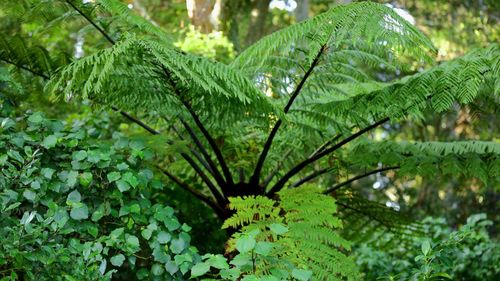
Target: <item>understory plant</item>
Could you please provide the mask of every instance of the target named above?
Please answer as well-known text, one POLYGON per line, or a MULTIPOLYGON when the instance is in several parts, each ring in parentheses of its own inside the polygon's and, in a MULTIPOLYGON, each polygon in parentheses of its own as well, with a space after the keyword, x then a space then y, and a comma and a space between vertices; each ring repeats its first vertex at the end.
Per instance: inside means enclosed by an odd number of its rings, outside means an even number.
POLYGON ((0 237, 0 280, 108 280, 112 277, 129 279, 133 276, 140 280, 162 280, 181 279, 200 258, 195 248, 190 245, 189 225, 180 223, 171 207, 151 196, 166 188, 145 164, 154 154, 139 140, 131 140, 116 132, 110 141, 100 138, 107 123, 105 115, 99 120, 76 120, 72 125, 45 118, 42 113, 36 112, 15 118, 0 118, 0 237))
POLYGON ((223 256, 210 254, 203 256, 204 262, 196 265, 192 268, 192 276, 214 275, 223 280, 303 280, 359 280, 359 273, 353 259, 347 256, 351 248, 351 243, 341 237, 337 231, 342 228, 342 223, 336 215, 337 207, 333 198, 321 194, 318 189, 311 186, 288 190, 283 190, 278 193, 279 201, 260 196, 252 196, 231 198, 230 209, 234 210, 235 214, 224 222, 223 228, 230 229, 239 229, 226 244, 226 254, 232 258, 227 263, 223 256))
POLYGON ((376 235, 379 239, 362 243, 354 249, 354 257, 364 275, 365 280, 497 280, 500 275, 500 271, 497 265, 500 261, 500 244, 488 235, 488 229, 492 226, 493 222, 487 219, 485 214, 477 214, 469 217, 465 223, 455 230, 449 227, 444 218, 434 218, 428 217, 421 222, 425 229, 425 235, 412 237, 399 244, 390 243, 390 239, 394 239, 394 234, 376 235))

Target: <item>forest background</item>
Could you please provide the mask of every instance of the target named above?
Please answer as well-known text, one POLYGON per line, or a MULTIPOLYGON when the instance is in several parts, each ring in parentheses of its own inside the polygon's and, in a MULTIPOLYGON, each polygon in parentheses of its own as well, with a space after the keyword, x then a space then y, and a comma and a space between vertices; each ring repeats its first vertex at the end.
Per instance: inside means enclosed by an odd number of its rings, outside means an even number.
MULTIPOLYGON (((335 214, 328 229, 337 228, 334 241, 322 242, 341 249, 327 257, 338 255, 334 266, 315 270, 300 258, 286 260, 289 274, 270 271, 269 264, 283 262, 283 254, 271 251, 289 245, 277 238, 293 229, 292 222, 276 221, 260 232, 275 236, 270 242, 243 226, 250 222, 258 224, 259 219, 247 219, 244 213, 256 206, 278 207, 258 197, 252 202, 231 201, 233 212, 227 213, 208 199, 204 181, 180 159, 197 145, 195 134, 179 115, 158 118, 158 112, 125 111, 121 104, 110 104, 107 99, 94 103, 91 98, 54 97, 46 83, 59 68, 108 48, 122 37, 111 13, 100 13, 92 6, 101 1, 55 1, 39 1, 3 1, 0 5, 0 118, 1 212, 0 280, 28 280, 58 276, 64 280, 95 280, 99 278, 122 280, 165 280, 195 278, 219 278, 223 280, 260 280, 264 278, 293 278, 299 280, 330 280, 320 272, 331 272, 335 278, 374 280, 499 280, 500 249, 498 244, 499 198, 499 134, 498 83, 492 85, 494 95, 482 95, 467 105, 454 104, 445 112, 422 111, 425 118, 407 118, 396 124, 384 125, 369 133, 369 138, 427 142, 446 142, 475 141, 473 158, 437 167, 434 159, 425 165, 416 165, 428 158, 415 158, 411 160, 419 175, 409 176, 403 166, 395 168, 385 166, 371 172, 360 164, 352 169, 366 175, 351 181, 350 175, 361 174, 342 167, 342 155, 329 159, 331 175, 314 183, 326 188, 340 182, 356 192, 356 196, 335 192, 336 203, 328 196, 316 194, 306 185, 307 194, 279 193, 292 202, 301 196, 310 203, 315 215, 335 214), (315 210, 312 194, 334 209, 315 210), (185 189, 184 185, 194 186, 194 190, 185 189)), ((150 25, 138 26, 150 33, 167 34, 173 48, 227 65, 266 35, 319 15, 338 5, 357 1, 295 0, 257 0, 241 1, 219 0, 127 0, 116 10, 143 18, 150 25)), ((492 0, 476 1, 403 1, 375 1, 391 9, 427 36, 434 46, 436 65, 461 57, 478 48, 491 48, 498 69, 498 46, 490 47, 499 41, 500 2, 492 0)), ((224 150, 236 178, 250 176, 246 169, 252 166, 264 140, 250 138, 253 132, 231 127, 231 132, 213 125, 211 131, 221 130, 213 141, 224 150)), ((392 73, 370 73, 382 82, 422 72, 428 66, 414 61, 392 73)), ((358 162, 376 163, 384 152, 368 150, 360 144, 358 162), (363 153, 371 153, 375 159, 362 158, 363 153)), ((285 159, 272 159, 277 167, 285 159)), ((291 153, 284 149, 280 153, 286 158, 291 153)), ((277 138, 283 144, 289 140, 277 138)), ((297 144, 290 142, 289 150, 297 144)))

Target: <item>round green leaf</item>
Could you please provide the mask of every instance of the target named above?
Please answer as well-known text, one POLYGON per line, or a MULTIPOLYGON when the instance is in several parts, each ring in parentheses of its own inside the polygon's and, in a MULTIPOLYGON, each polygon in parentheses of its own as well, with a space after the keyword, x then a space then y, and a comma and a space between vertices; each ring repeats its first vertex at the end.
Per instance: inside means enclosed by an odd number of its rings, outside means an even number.
POLYGON ((256 245, 256 241, 254 238, 247 235, 246 235, 239 238, 236 243, 236 249, 241 253, 245 253, 250 251, 253 250, 256 245))
POLYGON ((169 233, 162 231, 158 233, 157 240, 160 244, 164 244, 168 243, 171 239, 171 235, 169 233))
POLYGON ((114 266, 120 267, 123 263, 125 259, 125 256, 123 254, 119 254, 114 256, 110 259, 111 264, 114 266))
POLYGON ((126 172, 122 177, 122 179, 132 186, 133 188, 137 187, 138 183, 139 183, 137 178, 130 172, 126 172))
POLYGON ((43 168, 41 171, 41 173, 45 178, 50 179, 51 179, 53 174, 54 174, 55 170, 54 170, 50 168, 43 168))
POLYGON ((88 172, 83 172, 85 173, 80 174, 79 181, 80 185, 87 187, 92 183, 93 177, 92 173, 88 172))
POLYGON ((126 237, 126 244, 129 248, 131 251, 136 252, 140 249, 140 245, 139 240, 136 236, 130 235, 126 237))
POLYGON ((177 265, 173 262, 172 261, 168 261, 165 265, 165 269, 172 275, 176 273, 179 269, 177 265))
POLYGON ((120 192, 124 192, 129 190, 130 189, 130 185, 125 181, 123 180, 119 180, 117 181, 116 182, 117 188, 118 188, 120 192))
POLYGON ((225 257, 219 254, 220 255, 213 255, 205 262, 207 263, 211 266, 218 269, 228 269, 229 267, 229 266, 225 257))
POLYGON ((269 254, 271 251, 273 247, 273 243, 268 242, 264 242, 260 241, 259 243, 258 241, 255 247, 255 253, 265 256, 269 254))
POLYGON ((151 273, 156 276, 157 276, 161 275, 164 271, 164 269, 162 265, 157 263, 153 264, 153 265, 151 269, 151 273))
POLYGON ((75 190, 68 194, 66 202, 70 205, 75 203, 79 203, 81 200, 81 194, 77 191, 79 190, 75 190))
POLYGON ((312 271, 305 270, 299 269, 293 269, 292 272, 292 276, 297 279, 301 281, 306 281, 310 279, 312 275, 312 271))
POLYGON ((113 182, 119 180, 121 176, 119 172, 111 172, 107 174, 107 178, 109 182, 113 182))
POLYGON ((181 225, 177 219, 175 218, 170 218, 165 220, 165 224, 169 231, 173 231, 179 229, 179 228, 181 225))
POLYGON ((141 235, 144 239, 149 240, 152 235, 153 231, 151 229, 145 228, 147 229, 143 229, 141 232, 141 235))
POLYGON ((191 278, 193 278, 198 277, 203 275, 209 271, 210 267, 208 264, 203 263, 199 263, 195 265, 194 265, 191 270, 191 278))
POLYGON ((77 177, 78 179, 79 173, 76 171, 70 171, 67 176, 66 183, 67 181, 68 186, 72 187, 75 186, 75 185, 77 181, 77 177))
POLYGON ((73 154, 73 159, 77 161, 81 161, 85 159, 87 156, 87 152, 85 150, 81 150, 73 154))
POLYGON ((288 228, 280 224, 274 223, 269 226, 269 227, 272 232, 277 235, 282 235, 288 231, 288 228))
POLYGON ((181 238, 177 239, 173 239, 171 242, 171 249, 174 254, 180 254, 184 250, 186 245, 185 241, 181 238))
POLYGON ((105 210, 104 208, 104 204, 101 204, 94 212, 92 215, 91 220, 95 222, 99 221, 104 215, 105 210))
POLYGON ((55 146, 57 143, 57 136, 53 135, 48 135, 50 136, 45 137, 41 144, 41 145, 47 149, 55 147, 55 146))
POLYGON ((35 201, 36 195, 37 194, 33 191, 29 189, 27 189, 23 192, 23 196, 28 200, 31 201, 35 201))
POLYGON ((89 215, 88 212, 88 206, 83 203, 77 203, 70 213, 70 217, 74 219, 75 220, 82 220, 87 219, 89 215))
POLYGON ((41 123, 44 119, 41 113, 40 112, 36 112, 32 114, 28 119, 29 122, 37 124, 35 123, 41 123))

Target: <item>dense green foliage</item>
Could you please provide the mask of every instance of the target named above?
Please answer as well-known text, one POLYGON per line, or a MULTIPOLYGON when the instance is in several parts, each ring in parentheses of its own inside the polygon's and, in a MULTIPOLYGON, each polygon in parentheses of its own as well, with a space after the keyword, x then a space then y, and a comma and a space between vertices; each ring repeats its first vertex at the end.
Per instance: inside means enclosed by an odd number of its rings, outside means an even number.
POLYGON ((40 112, 14 119, 2 118, 0 132, 0 164, 1 170, 0 187, 1 209, 0 233, 2 240, 0 251, 0 276, 10 276, 6 280, 28 279, 45 280, 108 280, 112 273, 116 277, 134 274, 141 280, 150 276, 183 276, 199 258, 196 249, 190 247, 189 225, 179 223, 173 209, 153 196, 156 191, 166 189, 144 164, 154 156, 141 141, 131 140, 120 134, 114 134, 112 140, 106 141, 102 138, 106 135, 106 117, 92 120, 76 120, 72 125, 44 118, 40 112))
MULTIPOLYGON (((6 64, 0 67, 0 177, 1 228, 0 277, 6 280, 26 279, 95 280, 183 280, 187 279, 252 280, 349 280, 386 278, 394 280, 431 280, 449 278, 464 280, 496 280, 499 243, 489 237, 483 215, 471 217, 466 225, 455 231, 427 220, 415 222, 404 214, 421 215, 420 203, 431 197, 413 192, 420 188, 442 199, 449 194, 465 194, 480 206, 482 202, 495 205, 500 183, 500 149, 497 126, 500 85, 500 47, 498 43, 482 44, 463 55, 440 63, 433 42, 391 7, 368 1, 336 6, 309 19, 281 29, 256 42, 250 35, 246 43, 253 43, 237 54, 222 32, 202 33, 191 26, 182 31, 179 39, 145 15, 141 17, 122 1, 25 0, 0 3, 0 60, 6 64), (85 112, 88 105, 105 107, 124 118, 120 122, 106 114, 85 112), (374 189, 363 188, 368 179, 375 178, 374 189), (224 257, 221 253, 223 240, 227 238, 224 257)), ((451 215, 462 214, 454 201, 451 215)), ((453 224, 464 221, 454 216, 453 224)), ((488 231, 499 231, 494 225, 488 231)))
POLYGON ((484 213, 468 217, 467 223, 454 231, 447 226, 444 219, 425 218, 422 222, 428 233, 432 233, 431 237, 415 237, 407 243, 394 246, 388 241, 394 238, 394 235, 389 235, 382 238, 364 243, 355 250, 356 259, 365 274, 366 280, 374 280, 381 276, 383 280, 439 280, 444 278, 454 280, 495 280, 500 275, 500 271, 496 265, 500 262, 500 244, 492 240, 487 231, 487 227, 491 226, 492 222, 486 219, 484 213), (392 245, 387 248, 387 244, 392 245))

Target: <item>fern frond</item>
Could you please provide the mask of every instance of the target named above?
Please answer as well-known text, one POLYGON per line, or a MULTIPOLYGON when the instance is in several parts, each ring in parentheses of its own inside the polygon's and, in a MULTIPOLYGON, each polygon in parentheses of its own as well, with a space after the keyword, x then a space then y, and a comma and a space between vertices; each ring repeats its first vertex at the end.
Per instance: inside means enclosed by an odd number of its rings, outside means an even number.
MULTIPOLYGON (((355 45, 361 42, 377 42, 385 46, 386 50, 395 50, 422 58, 431 59, 426 51, 433 50, 432 44, 410 24, 386 6, 370 2, 362 2, 349 5, 339 5, 326 12, 308 20, 286 28, 265 37, 240 54, 232 64, 232 66, 241 69, 256 65, 263 65, 266 58, 279 51, 289 52, 294 48, 301 47, 300 41, 307 38, 312 50, 317 50, 322 45, 331 46, 335 51, 344 44, 355 45)), ((312 58, 316 54, 306 54, 306 57, 312 58)))
POLYGON ((294 189, 283 190, 278 193, 279 201, 275 201, 261 196, 241 198, 231 198, 230 208, 237 212, 224 223, 224 228, 230 227, 241 227, 242 232, 257 228, 261 231, 259 235, 264 241, 271 238, 274 243, 278 245, 277 254, 279 258, 290 262, 296 266, 305 268, 313 271, 313 280, 357 280, 359 275, 353 260, 346 256, 345 251, 350 249, 351 243, 340 236, 337 230, 342 227, 342 223, 334 214, 338 211, 335 201, 332 197, 320 194, 317 188, 306 187, 294 189), (285 225, 287 231, 277 235, 272 230, 273 224, 285 225))
POLYGON ((112 15, 111 20, 116 21, 116 20, 121 21, 122 26, 124 26, 126 32, 132 32, 138 34, 149 34, 153 35, 164 43, 172 43, 172 39, 163 29, 149 21, 138 15, 137 15, 122 2, 117 0, 96 0, 97 5, 101 6, 104 10, 112 15))
POLYGON ((0 37, 0 60, 12 64, 16 65, 19 67, 26 67, 42 75, 47 76, 55 70, 58 66, 50 56, 47 50, 40 46, 31 46, 19 36, 15 36, 11 37, 0 37))
POLYGON ((394 242, 390 245, 396 245, 407 240, 407 238, 424 235, 425 233, 423 227, 413 219, 404 213, 396 211, 382 204, 365 199, 361 194, 351 191, 336 193, 337 204, 341 207, 340 216, 350 228, 343 228, 342 235, 354 244, 369 241, 373 239, 377 239, 377 237, 373 237, 373 233, 372 229, 379 229, 394 235, 394 242))
POLYGON ((400 167, 399 173, 403 175, 410 176, 420 175, 427 176, 433 176, 439 173, 445 174, 474 176, 475 170, 475 176, 481 179, 485 183, 498 181, 500 173, 491 168, 500 166, 500 144, 496 142, 476 141, 448 142, 406 142, 402 141, 398 142, 388 141, 376 142, 366 141, 355 145, 350 152, 351 157, 359 157, 359 161, 352 162, 353 165, 359 165, 360 168, 371 168, 381 164, 400 167))
POLYGON ((480 92, 480 86, 492 80, 496 81, 500 78, 493 76, 500 71, 495 63, 500 53, 500 47, 497 43, 487 48, 476 50, 465 56, 442 64, 423 72, 394 81, 382 88, 367 92, 342 100, 335 98, 330 101, 325 101, 328 97, 319 100, 313 108, 337 117, 349 120, 349 116, 354 112, 369 119, 378 119, 384 117, 389 117, 393 120, 414 116, 421 116, 423 110, 430 107, 439 112, 449 109, 454 103, 467 104, 477 97, 480 92))
POLYGON ((178 114, 181 107, 181 102, 186 101, 203 116, 221 121, 221 117, 233 121, 250 116, 276 111, 274 107, 258 89, 245 77, 223 64, 215 62, 193 55, 182 53, 152 40, 137 38, 130 34, 110 48, 76 61, 60 71, 57 77, 53 79, 48 88, 57 95, 69 98, 91 98, 104 103, 114 105, 124 109, 151 108, 166 114, 178 114), (113 79, 119 76, 123 79, 113 79))

